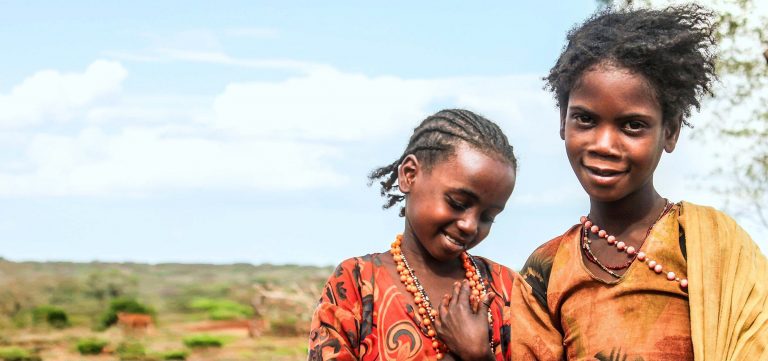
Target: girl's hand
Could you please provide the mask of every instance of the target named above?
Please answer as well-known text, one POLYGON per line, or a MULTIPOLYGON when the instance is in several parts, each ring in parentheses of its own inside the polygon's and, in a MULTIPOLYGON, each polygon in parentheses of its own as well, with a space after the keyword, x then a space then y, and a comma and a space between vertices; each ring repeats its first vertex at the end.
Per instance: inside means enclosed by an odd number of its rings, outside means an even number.
POLYGON ((489 292, 481 298, 480 304, 470 305, 470 289, 468 281, 464 281, 455 283, 452 295, 445 294, 439 307, 439 314, 436 320, 435 328, 441 340, 447 345, 451 352, 463 361, 486 360, 496 360, 489 345, 489 327, 487 315, 488 308, 495 296, 494 292, 489 292))

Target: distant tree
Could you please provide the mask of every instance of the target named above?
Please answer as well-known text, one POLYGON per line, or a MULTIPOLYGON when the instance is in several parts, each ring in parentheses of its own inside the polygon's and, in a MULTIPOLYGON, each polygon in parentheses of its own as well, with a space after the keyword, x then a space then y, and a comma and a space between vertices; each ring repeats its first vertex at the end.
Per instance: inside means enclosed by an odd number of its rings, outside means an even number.
POLYGON ((34 324, 42 324, 44 323, 52 327, 62 329, 70 326, 69 318, 67 314, 63 309, 54 306, 46 305, 36 307, 32 310, 33 320, 34 324))
POLYGON ((109 306, 102 316, 97 326, 98 329, 105 329, 117 323, 118 318, 117 314, 121 312, 152 315, 154 317, 156 313, 153 308, 138 301, 132 298, 116 298, 111 301, 109 306))
MULTIPOLYGON (((753 218, 768 229, 768 4, 763 0, 706 0, 696 2, 715 11, 719 25, 716 34, 719 44, 718 76, 721 82, 715 89, 714 99, 706 107, 714 118, 703 131, 698 132, 697 137, 716 143, 715 148, 719 150, 721 156, 730 158, 728 169, 718 169, 715 174, 729 181, 715 190, 727 197, 733 211, 753 218), (734 201, 739 207, 733 207, 734 201)), ((661 7, 685 2, 665 0, 596 0, 600 7, 612 6, 621 8, 634 7, 661 7)))

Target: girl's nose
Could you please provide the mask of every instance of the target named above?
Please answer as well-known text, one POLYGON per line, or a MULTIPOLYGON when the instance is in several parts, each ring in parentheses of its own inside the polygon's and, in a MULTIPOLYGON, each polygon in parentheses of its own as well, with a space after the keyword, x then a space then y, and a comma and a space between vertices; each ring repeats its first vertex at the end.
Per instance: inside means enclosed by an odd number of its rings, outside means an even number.
POLYGON ((463 217, 457 221, 457 227, 464 237, 465 236, 474 237, 478 231, 478 220, 476 216, 471 214, 468 214, 463 217))
POLYGON ((618 142, 617 142, 620 135, 615 128, 608 126, 603 126, 595 128, 593 143, 590 148, 590 151, 602 156, 619 156, 618 142))

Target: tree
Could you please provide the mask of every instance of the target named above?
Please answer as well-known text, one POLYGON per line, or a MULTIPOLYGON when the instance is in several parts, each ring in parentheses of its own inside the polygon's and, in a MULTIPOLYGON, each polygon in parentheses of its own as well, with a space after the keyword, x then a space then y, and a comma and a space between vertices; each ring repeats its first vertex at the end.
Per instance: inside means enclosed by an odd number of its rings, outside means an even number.
MULTIPOLYGON (((729 202, 726 206, 735 212, 753 218, 768 229, 768 3, 762 0, 706 0, 699 3, 715 11, 718 25, 716 32, 719 56, 717 67, 720 83, 715 89, 714 98, 705 105, 705 109, 712 117, 703 132, 698 132, 696 138, 716 143, 720 155, 730 160, 728 168, 717 169, 714 175, 729 180, 714 190, 724 195, 729 202), (730 207, 734 202, 738 207, 730 207)), ((598 6, 613 6, 621 8, 644 7, 661 7, 684 2, 665 0, 598 0, 598 6)))

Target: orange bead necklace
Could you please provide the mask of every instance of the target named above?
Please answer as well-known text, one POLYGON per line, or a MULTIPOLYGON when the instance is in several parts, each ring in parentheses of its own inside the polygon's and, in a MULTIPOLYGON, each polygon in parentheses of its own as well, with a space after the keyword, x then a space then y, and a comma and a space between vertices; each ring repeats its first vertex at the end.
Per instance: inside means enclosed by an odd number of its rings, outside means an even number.
MULTIPOLYGON (((432 340, 432 346, 435 350, 437 359, 442 359, 448 350, 447 346, 437 338, 437 334, 434 327, 435 319, 438 315, 438 311, 434 309, 430 300, 425 291, 408 262, 400 247, 403 237, 400 233, 391 246, 391 250, 401 282, 405 285, 407 291, 413 295, 423 332, 432 340)), ((474 260, 469 256, 467 252, 463 252, 461 256, 466 278, 469 282, 472 293, 470 297, 472 302, 480 302, 480 298, 487 293, 488 283, 482 276, 474 260)), ((492 329, 492 315, 489 307, 488 312, 488 318, 491 331, 492 329)), ((492 332, 489 332, 490 344, 491 348, 494 349, 493 337, 492 332)))

